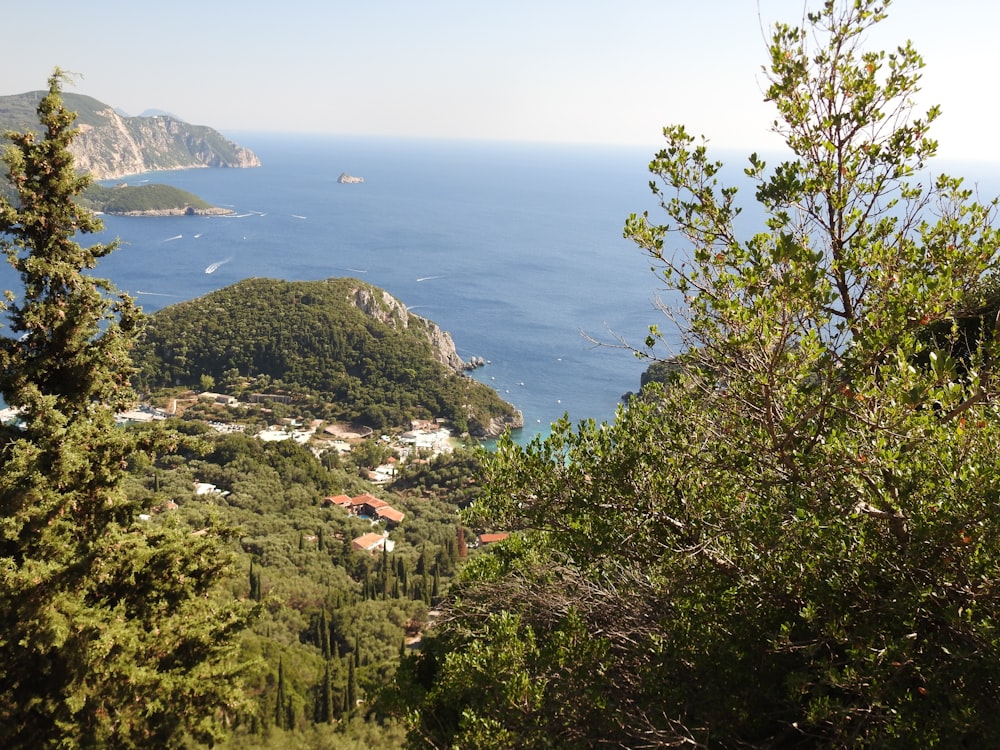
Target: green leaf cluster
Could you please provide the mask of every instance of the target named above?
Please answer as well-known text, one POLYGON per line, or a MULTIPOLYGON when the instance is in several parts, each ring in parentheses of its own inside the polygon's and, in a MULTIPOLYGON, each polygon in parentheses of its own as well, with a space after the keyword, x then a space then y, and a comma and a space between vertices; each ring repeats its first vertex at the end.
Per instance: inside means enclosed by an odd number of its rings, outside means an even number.
MULTIPOLYGON (((995 225, 998 202, 980 203, 958 178, 925 173, 937 144, 926 135, 939 110, 916 114, 913 103, 923 62, 908 43, 887 54, 863 50, 864 34, 884 16, 884 2, 827 0, 802 28, 778 25, 773 32, 767 93, 791 156, 772 168, 755 154, 745 168, 767 220, 755 235, 743 236, 738 190, 722 182, 722 165, 680 125, 664 129, 666 144, 649 165, 666 222, 633 215, 624 228, 687 303, 680 333, 687 349, 608 425, 559 423, 548 438, 523 447, 504 440, 487 466, 486 493, 469 511, 469 524, 522 532, 487 561, 469 567, 450 604, 435 648, 411 675, 425 702, 414 723, 413 744, 495 746, 514 735, 528 737, 523 747, 878 747, 985 746, 997 735, 1000 593, 1000 478, 994 456, 1000 432, 996 329, 989 317, 1000 238, 995 225), (600 718, 588 711, 590 696, 600 696, 600 718)), ((647 343, 655 351, 663 334, 653 326, 647 343)))

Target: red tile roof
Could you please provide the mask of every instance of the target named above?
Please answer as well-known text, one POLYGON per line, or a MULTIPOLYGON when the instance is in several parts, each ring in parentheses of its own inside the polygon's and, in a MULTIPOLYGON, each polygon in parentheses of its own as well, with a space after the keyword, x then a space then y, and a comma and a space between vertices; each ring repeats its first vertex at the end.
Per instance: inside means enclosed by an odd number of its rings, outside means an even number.
POLYGON ((509 533, 490 533, 479 535, 479 542, 482 544, 487 544, 501 541, 506 539, 509 537, 509 533))
POLYGON ((378 509, 377 517, 386 519, 395 523, 399 523, 404 519, 405 515, 404 513, 388 506, 378 509))
POLYGON ((383 535, 375 533, 368 533, 352 540, 352 548, 358 551, 372 550, 384 544, 384 539, 383 535))

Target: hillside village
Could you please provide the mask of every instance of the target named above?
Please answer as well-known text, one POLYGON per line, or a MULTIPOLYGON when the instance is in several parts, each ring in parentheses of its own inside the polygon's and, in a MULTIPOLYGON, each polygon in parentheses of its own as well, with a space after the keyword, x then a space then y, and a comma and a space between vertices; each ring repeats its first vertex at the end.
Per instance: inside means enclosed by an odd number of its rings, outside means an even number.
MULTIPOLYGON (((394 435, 383 434, 375 437, 371 429, 327 423, 321 420, 306 420, 287 417, 252 433, 254 437, 264 442, 277 442, 290 440, 307 447, 319 458, 333 450, 340 456, 349 455, 354 448, 368 440, 377 440, 383 445, 388 456, 385 462, 365 471, 365 477, 375 487, 388 485, 396 476, 401 466, 411 461, 426 461, 454 449, 451 431, 441 421, 413 420, 410 430, 394 435)), ((405 514, 369 493, 363 493, 354 497, 340 495, 323 498, 323 507, 340 507, 350 516, 369 520, 377 530, 352 539, 351 548, 361 552, 392 552, 395 545, 388 534, 403 521, 405 514)), ((238 420, 240 410, 246 407, 234 397, 215 392, 205 391, 192 396, 197 402, 211 404, 220 418, 204 420, 205 424, 218 433, 247 432, 252 426, 238 420)), ((165 420, 183 413, 183 399, 172 399, 169 410, 143 402, 131 410, 117 414, 118 424, 136 424, 165 420)), ((228 491, 206 482, 195 482, 193 490, 196 495, 216 494, 227 495, 228 491)), ((0 409, 0 424, 17 423, 18 409, 0 409)), ((176 510, 176 503, 170 503, 163 510, 176 510)))

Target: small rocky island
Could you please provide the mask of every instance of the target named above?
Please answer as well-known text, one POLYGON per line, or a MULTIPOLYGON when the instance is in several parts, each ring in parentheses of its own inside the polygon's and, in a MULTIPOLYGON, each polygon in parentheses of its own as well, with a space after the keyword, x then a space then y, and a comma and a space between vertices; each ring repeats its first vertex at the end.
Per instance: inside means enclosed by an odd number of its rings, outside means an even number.
POLYGON ((342 172, 337 181, 337 182, 341 184, 357 184, 364 183, 364 178, 357 176, 353 176, 345 172, 342 172))

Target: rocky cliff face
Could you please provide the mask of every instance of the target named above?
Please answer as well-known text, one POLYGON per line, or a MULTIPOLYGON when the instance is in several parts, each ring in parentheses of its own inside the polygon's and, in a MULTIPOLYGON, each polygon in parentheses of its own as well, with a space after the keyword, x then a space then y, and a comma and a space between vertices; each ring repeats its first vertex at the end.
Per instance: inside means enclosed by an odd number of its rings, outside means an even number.
POLYGON ((96 111, 96 124, 79 124, 80 133, 71 147, 78 168, 89 172, 98 180, 113 179, 127 175, 155 171, 204 167, 260 167, 260 161, 254 153, 229 141, 216 131, 207 127, 190 125, 166 116, 148 117, 123 117, 111 108, 96 111))
MULTIPOLYGON (((94 98, 66 91, 62 96, 66 108, 78 115, 75 123, 80 132, 71 147, 78 169, 87 171, 100 180, 153 171, 199 167, 251 167, 260 165, 258 157, 252 152, 231 142, 212 128, 188 124, 171 116, 129 117, 121 115, 110 106, 94 98)), ((47 92, 35 91, 0 97, 0 142, 5 131, 38 131, 37 106, 47 92)))
POLYGON ((470 419, 469 431, 472 436, 478 438, 493 439, 498 438, 504 434, 509 430, 523 428, 524 424, 523 414, 519 411, 515 411, 514 415, 499 417, 494 417, 490 419, 488 423, 484 424, 474 419, 470 419))
POLYGON ((462 360, 457 353, 454 342, 450 334, 431 321, 409 312, 404 304, 384 290, 366 287, 356 287, 352 293, 352 303, 369 317, 377 320, 386 325, 396 328, 407 328, 411 325, 419 327, 424 333, 431 344, 434 358, 440 363, 457 372, 469 369, 470 365, 462 360))

